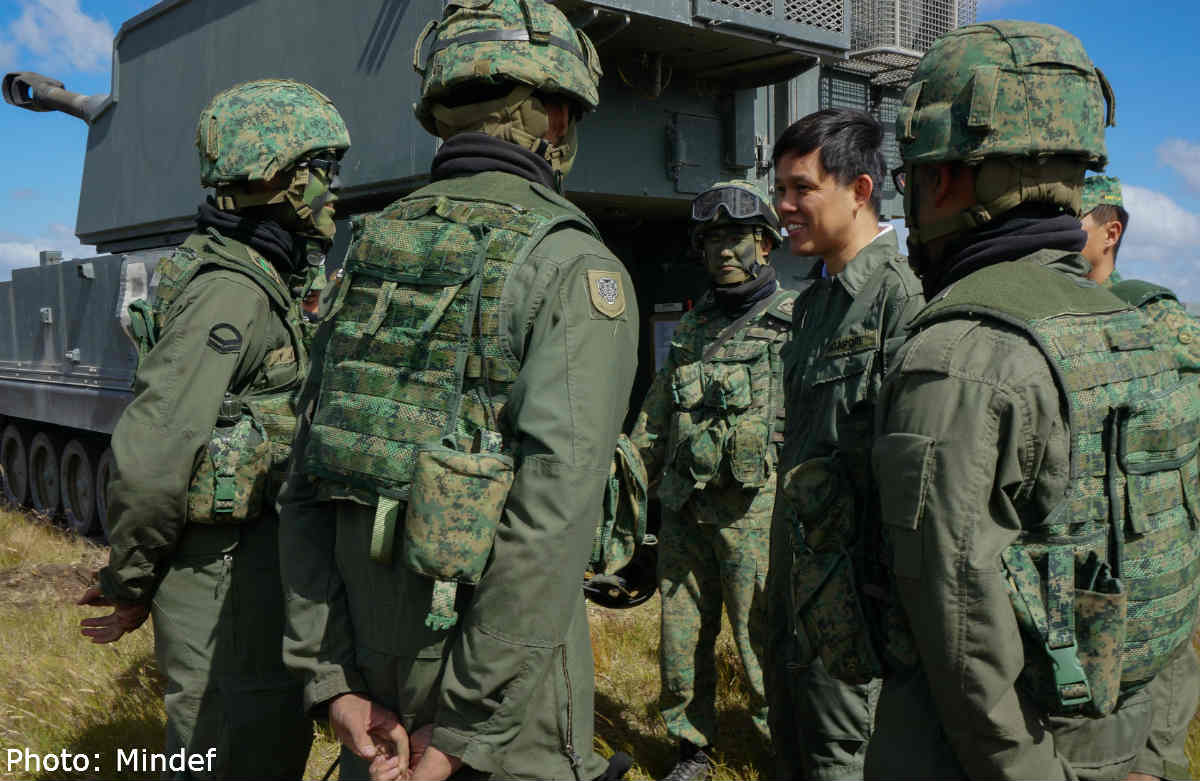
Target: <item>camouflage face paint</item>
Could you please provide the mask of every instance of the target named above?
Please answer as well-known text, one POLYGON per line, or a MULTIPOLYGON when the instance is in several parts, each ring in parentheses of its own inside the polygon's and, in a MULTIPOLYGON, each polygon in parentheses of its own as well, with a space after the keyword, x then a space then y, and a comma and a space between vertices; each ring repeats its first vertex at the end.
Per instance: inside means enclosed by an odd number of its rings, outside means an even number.
POLYGON ((700 240, 706 268, 715 285, 739 284, 757 276, 758 269, 765 261, 757 234, 753 228, 738 226, 719 226, 704 232, 700 240))

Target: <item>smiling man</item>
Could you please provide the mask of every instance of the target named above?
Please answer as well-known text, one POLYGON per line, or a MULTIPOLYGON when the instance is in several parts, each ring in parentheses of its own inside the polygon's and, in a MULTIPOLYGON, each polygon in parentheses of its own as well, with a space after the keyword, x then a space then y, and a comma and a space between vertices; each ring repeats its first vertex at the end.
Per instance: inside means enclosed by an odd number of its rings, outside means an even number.
POLYGON ((767 257, 780 238, 776 214, 764 194, 751 181, 718 182, 692 202, 692 235, 713 284, 694 309, 685 315, 673 335, 667 365, 656 375, 632 434, 665 509, 659 543, 659 573, 662 608, 660 659, 662 686, 660 708, 669 733, 680 745, 680 756, 667 781, 696 781, 710 776, 716 732, 716 643, 724 603, 751 693, 750 712, 763 739, 767 739, 767 716, 760 658, 764 632, 768 531, 775 495, 776 448, 782 436, 781 351, 787 337, 795 292, 780 289, 767 257))
POLYGON ((876 394, 906 324, 924 304, 918 281, 899 252, 894 229, 879 222, 884 166, 881 150, 882 128, 871 116, 857 110, 831 109, 812 114, 791 125, 778 140, 774 151, 776 200, 792 254, 821 257, 814 283, 800 295, 794 308, 791 344, 784 350, 786 429, 779 471, 781 488, 772 523, 769 586, 770 633, 768 674, 773 742, 780 762, 776 776, 822 779, 861 778, 866 746, 870 736, 880 671, 868 622, 874 606, 859 604, 859 585, 873 578, 862 530, 876 509, 868 455, 876 394))

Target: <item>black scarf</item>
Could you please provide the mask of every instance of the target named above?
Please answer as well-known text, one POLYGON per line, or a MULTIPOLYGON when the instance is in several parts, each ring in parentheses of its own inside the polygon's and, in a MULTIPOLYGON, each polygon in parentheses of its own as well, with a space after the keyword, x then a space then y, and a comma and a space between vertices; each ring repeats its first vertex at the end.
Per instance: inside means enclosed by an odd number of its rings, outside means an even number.
POLYGON ((1077 252, 1083 249, 1088 239, 1077 217, 1069 214, 1053 216, 1024 216, 1017 214, 998 223, 988 224, 957 239, 946 250, 946 261, 921 277, 927 299, 931 298, 946 287, 976 271, 995 264, 1014 261, 1043 249, 1077 252))
POLYGON ((214 201, 210 198, 200 205, 196 221, 199 229, 213 227, 223 235, 252 247, 261 254, 285 275, 295 272, 294 249, 295 237, 276 222, 260 220, 244 215, 223 211, 217 208, 214 201))
POLYGON ((488 171, 498 171, 512 174, 555 190, 555 175, 548 162, 531 151, 517 145, 483 133, 459 133, 443 143, 434 158, 431 173, 431 182, 488 171))
POLYGON ((745 314, 758 302, 774 293, 776 288, 776 270, 770 265, 761 267, 756 277, 738 285, 710 286, 716 303, 725 315, 735 319, 745 314))

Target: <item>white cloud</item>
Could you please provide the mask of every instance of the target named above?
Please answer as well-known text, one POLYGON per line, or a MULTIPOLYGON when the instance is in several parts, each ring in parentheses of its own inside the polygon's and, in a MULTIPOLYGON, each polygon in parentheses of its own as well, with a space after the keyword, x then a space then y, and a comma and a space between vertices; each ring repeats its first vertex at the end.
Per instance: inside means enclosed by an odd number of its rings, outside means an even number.
POLYGON ((1122 243, 1118 260, 1118 268, 1125 277, 1141 278, 1170 287, 1185 301, 1200 302, 1200 214, 1192 213, 1164 194, 1135 185, 1123 184, 1124 203, 1131 216, 1128 233, 1122 243))
POLYGON ((91 257, 97 254, 94 247, 80 244, 69 227, 62 224, 56 223, 48 225, 38 236, 18 236, 11 234, 0 235, 0 281, 9 280, 13 269, 35 266, 39 263, 38 252, 42 250, 61 250, 65 259, 80 257, 91 257))
MULTIPOLYGON (((114 30, 105 19, 88 16, 79 6, 79 0, 22 0, 22 14, 8 27, 14 43, 9 45, 37 58, 39 67, 52 73, 61 72, 69 68, 81 71, 104 72, 110 67, 114 30)), ((0 60, 4 53, 0 47, 0 60)))
POLYGON ((15 43, 7 39, 7 35, 0 38, 0 71, 7 72, 16 67, 17 57, 17 47, 15 43))
POLYGON ((1166 140, 1158 147, 1157 152, 1159 162, 1173 169, 1182 176, 1189 186, 1194 190, 1200 192, 1200 145, 1183 139, 1175 138, 1166 140))

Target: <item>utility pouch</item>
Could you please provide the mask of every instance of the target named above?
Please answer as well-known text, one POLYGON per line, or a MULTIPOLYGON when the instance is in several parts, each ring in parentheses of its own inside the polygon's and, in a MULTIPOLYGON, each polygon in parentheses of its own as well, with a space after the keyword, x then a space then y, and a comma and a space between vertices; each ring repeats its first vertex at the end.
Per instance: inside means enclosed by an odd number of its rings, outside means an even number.
POLYGON ((688 473, 693 480, 702 486, 715 479, 719 471, 724 452, 725 437, 728 430, 723 421, 709 421, 709 425, 694 430, 686 442, 686 452, 681 455, 688 473))
POLYGON ((726 449, 729 455, 731 472, 734 479, 746 488, 758 488, 764 485, 770 472, 770 463, 768 459, 770 428, 765 420, 753 417, 746 417, 736 423, 728 436, 726 449))
POLYGON ((834 456, 811 459, 793 468, 783 478, 782 489, 796 514, 794 519, 796 539, 803 540, 810 548, 820 551, 835 551, 853 543, 857 536, 854 499, 839 459, 834 456))
POLYGON ((805 545, 799 545, 793 554, 792 576, 793 602, 796 606, 796 621, 806 635, 810 646, 814 648, 831 676, 849 684, 864 684, 882 674, 882 666, 873 646, 871 633, 861 596, 856 584, 851 556, 846 550, 816 551, 805 545))
POLYGON ((474 584, 479 581, 491 552, 498 523, 514 478, 513 458, 497 453, 467 453, 440 446, 422 448, 417 453, 403 530, 402 561, 412 571, 439 581, 474 584))
POLYGON ((189 522, 207 524, 238 524, 257 519, 263 510, 269 488, 269 474, 272 462, 270 440, 262 424, 243 409, 240 401, 227 396, 209 442, 202 453, 189 485, 187 497, 189 522))
POLYGON ((705 401, 706 405, 715 409, 737 412, 747 410, 752 402, 752 393, 750 372, 747 366, 738 364, 734 365, 715 363, 709 368, 710 380, 707 384, 705 401))
POLYGON ((1102 717, 1114 712, 1121 690, 1122 654, 1127 632, 1127 595, 1121 582, 1112 576, 1107 563, 1101 562, 1093 551, 1085 562, 1079 565, 1070 549, 1052 547, 1038 555, 1047 570, 1045 577, 1027 548, 1013 545, 1001 555, 1009 581, 1011 601, 1026 644, 1028 662, 1020 675, 1023 683, 1048 715, 1102 717))
POLYGON ((704 397, 703 372, 702 363, 692 363, 680 366, 674 370, 672 377, 672 391, 674 404, 677 408, 685 410, 692 409, 699 405, 704 397))

